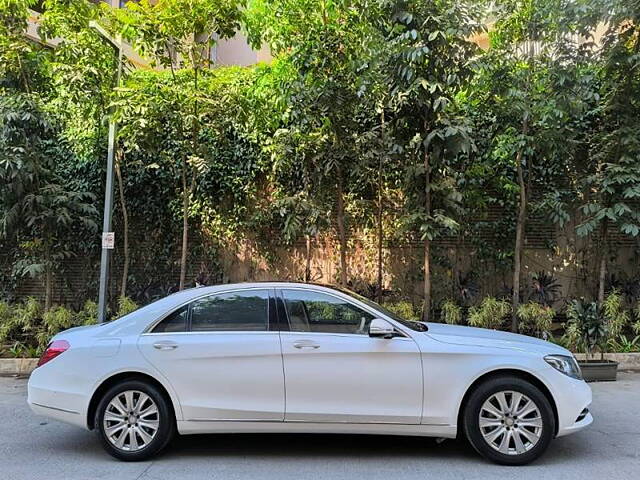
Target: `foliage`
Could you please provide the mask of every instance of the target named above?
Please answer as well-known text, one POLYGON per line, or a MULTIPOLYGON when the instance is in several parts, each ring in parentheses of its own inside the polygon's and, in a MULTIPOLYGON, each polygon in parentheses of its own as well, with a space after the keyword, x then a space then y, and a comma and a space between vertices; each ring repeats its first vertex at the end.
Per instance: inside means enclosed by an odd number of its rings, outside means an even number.
POLYGON ((188 62, 192 67, 205 61, 212 46, 220 39, 231 38, 239 29, 245 0, 142 0, 126 2, 126 9, 117 9, 114 13, 123 37, 128 40, 145 56, 153 60, 162 67, 172 69, 181 62, 188 62))
POLYGON ((519 319, 519 329, 521 333, 535 334, 535 336, 547 338, 551 330, 552 323, 555 316, 555 311, 549 306, 534 302, 528 302, 528 303, 520 305, 517 311, 517 315, 519 319))
POLYGON ((453 300, 447 299, 442 303, 440 308, 441 312, 441 320, 448 324, 455 325, 460 324, 462 319, 462 311, 461 307, 456 304, 453 300))
POLYGON ((385 302, 383 305, 385 308, 395 313, 401 317, 405 319, 415 321, 419 321, 420 319, 419 315, 416 312, 413 304, 407 301, 400 301, 396 302, 385 302))
POLYGON ((9 348, 9 353, 14 356, 37 356, 44 350, 51 338, 58 333, 71 327, 95 324, 97 317, 97 305, 93 302, 86 302, 84 308, 78 312, 74 312, 63 306, 55 306, 45 311, 37 300, 31 297, 18 304, 11 305, 0 300, 0 343, 13 345, 9 348))
POLYGON ((561 286, 557 279, 553 275, 543 271, 539 271, 532 275, 532 279, 531 292, 529 296, 529 300, 547 306, 551 306, 558 300, 561 290, 561 286))
POLYGON ((606 325, 606 330, 608 338, 617 338, 622 332, 627 325, 630 319, 629 313, 624 309, 622 296, 615 290, 609 293, 602 305, 602 309, 606 325))
MULTIPOLYGON (((38 31, 55 49, 24 36, 33 0, 2 0, 0 11, 0 271, 3 297, 13 298, 30 276, 44 283, 46 310, 63 290, 79 298, 94 296, 98 245, 96 199, 103 198, 107 119, 119 120, 118 163, 121 168, 123 200, 113 215, 119 240, 125 204, 130 216, 132 269, 129 273, 131 295, 139 304, 174 291, 177 265, 192 277, 198 268, 185 269, 195 258, 220 281, 229 280, 223 255, 243 242, 252 245, 250 277, 258 275, 262 257, 277 258, 265 248, 291 249, 302 241, 318 250, 338 239, 339 282, 371 288, 374 241, 382 253, 379 265, 387 289, 398 290, 400 276, 410 283, 402 295, 417 304, 415 282, 424 281, 425 314, 430 310, 432 282, 437 300, 451 296, 465 308, 491 289, 510 269, 512 281, 502 281, 516 299, 511 314, 536 319, 558 302, 562 280, 543 270, 532 275, 531 289, 520 287, 516 263, 537 222, 549 219, 563 229, 578 224, 577 235, 589 238, 584 253, 569 239, 565 261, 573 262, 589 288, 595 277, 592 262, 579 260, 587 250, 602 253, 600 272, 615 271, 602 295, 616 287, 626 300, 615 310, 611 296, 601 306, 610 336, 629 334, 623 322, 640 331, 640 318, 618 322, 637 301, 637 258, 628 262, 627 275, 611 268, 619 237, 638 237, 639 162, 638 101, 640 97, 638 4, 629 1, 507 0, 499 2, 360 0, 143 0, 120 10, 85 0, 45 0, 38 31), (212 46, 243 28, 256 49, 267 45, 275 59, 268 65, 212 68, 212 46), (126 60, 123 86, 114 91, 116 60, 112 49, 88 23, 98 21, 113 36, 121 35, 160 70, 141 70, 126 60), (391 272, 391 248, 413 246, 420 240, 425 265, 406 262, 401 273, 391 272), (80 292, 72 283, 73 256, 88 273, 80 292), (451 251, 471 259, 472 276, 450 260, 451 251), (606 32, 596 49, 591 36, 596 25, 606 25, 606 32), (486 29, 490 45, 482 51, 475 45, 486 29), (366 258, 348 279, 357 251, 366 258)), ((296 276, 299 267, 259 273, 296 276)), ((57 310, 53 323, 64 324, 64 314, 57 310)))
POLYGON ((577 299, 572 301, 567 309, 567 314, 566 335, 568 343, 574 351, 584 351, 589 356, 593 355, 594 351, 599 348, 602 353, 602 347, 607 338, 606 325, 599 305, 595 302, 589 302, 583 299, 577 299))
POLYGON ((617 353, 636 353, 640 352, 640 335, 630 338, 625 335, 620 335, 616 338, 611 338, 608 343, 608 347, 609 351, 617 353))
POLYGON ((139 307, 133 300, 125 296, 118 299, 118 309, 115 315, 115 318, 119 318, 128 314, 138 309, 139 307))
POLYGON ((469 309, 468 324, 471 326, 492 329, 499 329, 504 323, 505 318, 510 314, 511 308, 508 302, 504 300, 500 300, 489 296, 483 299, 479 306, 474 306, 469 309))

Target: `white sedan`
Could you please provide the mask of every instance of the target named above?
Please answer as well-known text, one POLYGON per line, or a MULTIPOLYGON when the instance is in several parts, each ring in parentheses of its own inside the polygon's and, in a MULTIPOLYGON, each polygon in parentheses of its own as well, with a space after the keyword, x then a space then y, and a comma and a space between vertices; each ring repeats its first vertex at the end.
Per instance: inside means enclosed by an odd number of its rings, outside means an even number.
POLYGON ((161 451, 175 434, 234 432, 285 432, 408 435, 448 438, 464 436, 481 455, 501 464, 526 464, 542 454, 553 438, 577 431, 593 422, 589 411, 592 395, 572 354, 559 346, 530 337, 484 329, 407 321, 358 295, 316 285, 272 282, 201 287, 176 293, 109 323, 67 330, 54 337, 29 380, 27 401, 35 413, 97 431, 106 450, 121 460, 143 460, 161 451))

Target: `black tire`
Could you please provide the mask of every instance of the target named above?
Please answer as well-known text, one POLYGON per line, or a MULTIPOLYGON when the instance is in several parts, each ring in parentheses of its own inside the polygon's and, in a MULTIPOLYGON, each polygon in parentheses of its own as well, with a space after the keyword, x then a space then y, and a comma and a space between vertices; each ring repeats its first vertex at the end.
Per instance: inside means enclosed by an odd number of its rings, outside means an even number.
MULTIPOLYGON (((548 447, 555 434, 555 419, 551 404, 545 395, 534 385, 520 378, 506 375, 489 379, 476 387, 468 399, 463 415, 463 428, 466 437, 477 452, 493 462, 504 465, 523 465, 531 462, 541 456, 548 447), (492 447, 484 437, 480 425, 480 415, 483 404, 495 394, 500 392, 518 392, 528 397, 539 410, 542 423, 542 430, 539 434, 538 440, 523 453, 503 453, 492 447)), ((507 450, 515 450, 515 440, 507 439, 507 450)), ((495 427, 485 427, 485 432, 490 434, 495 427)), ((515 398, 515 395, 507 394, 507 400, 515 398)), ((499 436, 495 441, 500 441, 505 437, 499 436)), ((516 428, 525 428, 516 424, 516 428)), ((509 422, 515 421, 509 418, 509 422)), ((520 439, 524 438, 519 435, 520 439)))
POLYGON ((94 424, 103 446, 107 452, 116 458, 125 461, 140 461, 145 460, 155 455, 165 448, 174 436, 176 431, 175 416, 169 398, 155 386, 145 381, 133 379, 124 381, 112 387, 104 394, 97 407, 94 424), (150 442, 139 450, 129 451, 117 447, 108 438, 103 421, 107 407, 114 397, 127 391, 137 391, 148 395, 155 404, 158 412, 156 416, 158 421, 158 427, 150 442))

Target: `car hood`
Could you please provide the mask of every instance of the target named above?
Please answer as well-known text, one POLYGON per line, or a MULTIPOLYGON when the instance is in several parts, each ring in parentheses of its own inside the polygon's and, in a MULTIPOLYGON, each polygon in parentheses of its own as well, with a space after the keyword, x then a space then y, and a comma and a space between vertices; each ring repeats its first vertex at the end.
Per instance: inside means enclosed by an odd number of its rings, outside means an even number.
POLYGON ((494 330, 436 323, 429 323, 428 335, 438 341, 451 344, 501 348, 546 355, 547 354, 553 354, 572 355, 569 351, 559 346, 549 342, 529 336, 494 330))

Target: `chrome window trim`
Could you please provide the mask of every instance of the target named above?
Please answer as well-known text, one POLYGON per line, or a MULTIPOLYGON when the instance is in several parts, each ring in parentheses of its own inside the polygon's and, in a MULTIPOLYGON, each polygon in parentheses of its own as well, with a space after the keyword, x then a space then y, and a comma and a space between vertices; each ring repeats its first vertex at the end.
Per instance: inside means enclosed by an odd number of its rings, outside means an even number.
POLYGON ((147 335, 188 334, 199 334, 204 333, 208 334, 215 333, 271 333, 275 332, 269 329, 272 320, 269 317, 269 301, 274 294, 274 289, 267 287, 253 287, 239 288, 235 288, 225 289, 215 292, 204 293, 200 296, 194 297, 182 303, 175 306, 168 312, 160 317, 145 328, 141 334, 147 336, 147 335), (238 330, 216 331, 201 331, 195 332, 191 331, 177 332, 153 332, 152 330, 165 319, 179 309, 194 302, 206 297, 229 293, 251 291, 255 290, 266 291, 268 295, 267 304, 267 330, 263 331, 238 330))
MULTIPOLYGON (((340 292, 336 292, 337 294, 331 291, 327 291, 323 289, 317 289, 310 286, 308 288, 296 286, 297 287, 279 287, 275 290, 282 295, 282 299, 285 304, 285 313, 287 317, 287 322, 289 322, 289 315, 286 306, 286 299, 284 296, 284 290, 298 290, 307 292, 320 293, 336 298, 370 314, 375 318, 382 318, 385 320, 389 321, 403 338, 412 338, 405 331, 397 326, 396 323, 383 314, 365 304, 359 302, 354 298, 340 292)), ((346 335, 350 336, 355 335, 363 337, 369 337, 369 334, 330 332, 305 332, 290 330, 284 333, 316 334, 331 335, 346 335)), ((399 338, 397 337, 393 337, 392 339, 399 338)))

